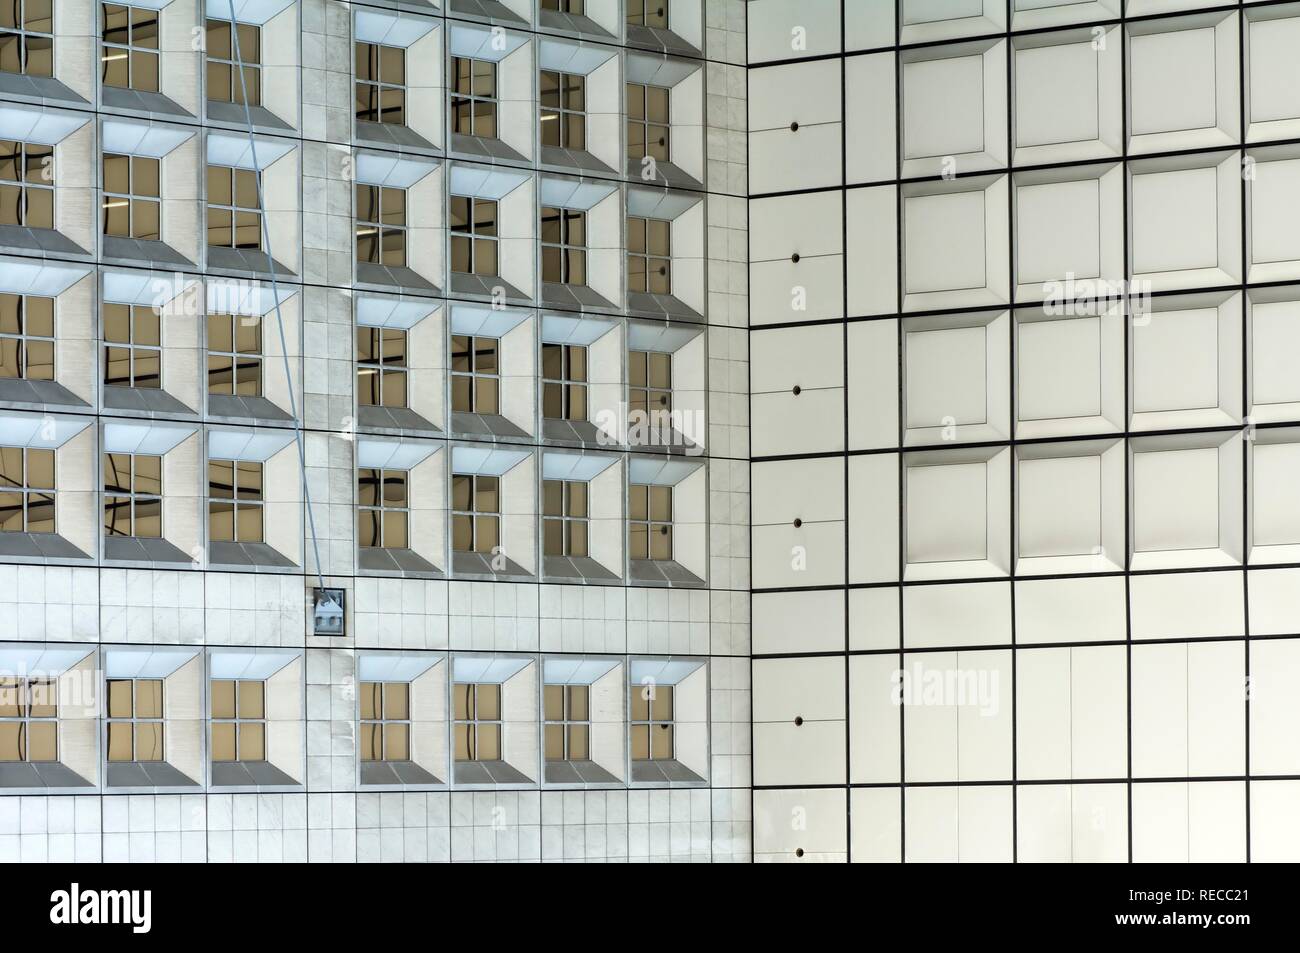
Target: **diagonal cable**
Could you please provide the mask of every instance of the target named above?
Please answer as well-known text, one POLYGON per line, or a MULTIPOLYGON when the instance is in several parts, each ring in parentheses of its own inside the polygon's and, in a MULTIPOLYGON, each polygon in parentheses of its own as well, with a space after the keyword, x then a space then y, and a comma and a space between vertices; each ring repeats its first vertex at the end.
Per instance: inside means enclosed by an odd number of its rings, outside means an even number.
POLYGON ((254 166, 258 207, 260 215, 262 241, 268 260, 276 320, 280 340, 291 413, 300 463, 300 477, 319 586, 323 590, 325 586, 313 511, 307 480, 304 441, 302 424, 298 411, 291 372, 274 259, 270 240, 267 211, 264 202, 262 172, 257 156, 257 148, 248 96, 244 65, 240 51, 238 23, 235 17, 234 0, 228 0, 233 58, 238 68, 251 160, 254 166))

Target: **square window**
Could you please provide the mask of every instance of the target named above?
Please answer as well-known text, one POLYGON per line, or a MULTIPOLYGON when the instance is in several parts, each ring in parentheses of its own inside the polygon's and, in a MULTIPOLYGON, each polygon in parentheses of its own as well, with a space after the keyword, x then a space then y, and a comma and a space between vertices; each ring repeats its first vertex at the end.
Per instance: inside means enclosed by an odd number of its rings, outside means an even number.
POLYGON ((1130 152, 1135 154, 1195 148, 1210 148, 1237 142, 1239 118, 1238 13, 1223 13, 1167 20, 1145 21, 1128 26, 1130 152))
POLYGON ((900 144, 903 177, 994 168, 1006 165, 1007 128, 1006 41, 992 40, 952 46, 902 52, 902 139, 900 144))
POLYGON ((905 445, 958 441, 966 442, 1008 438, 1009 431, 1009 364, 1008 343, 1009 315, 1002 313, 904 320, 904 351, 905 445))
POLYGON ((1164 569, 1240 565, 1244 549, 1242 508, 1243 480, 1240 433, 1222 434, 1138 437, 1131 440, 1132 569, 1164 569))
POLYGON ((1009 538, 1009 449, 940 450, 908 454, 905 460, 905 579, 957 578, 1006 575, 1010 565, 1009 538))

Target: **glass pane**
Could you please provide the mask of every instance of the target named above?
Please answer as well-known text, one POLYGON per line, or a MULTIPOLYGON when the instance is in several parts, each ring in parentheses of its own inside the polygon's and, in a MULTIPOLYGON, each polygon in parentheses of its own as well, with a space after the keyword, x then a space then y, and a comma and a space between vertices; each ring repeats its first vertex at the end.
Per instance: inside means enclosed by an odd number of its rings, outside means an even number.
POLYGON ((479 723, 476 730, 477 754, 478 761, 502 760, 500 725, 479 723))
POLYGON ((554 480, 544 480, 543 485, 543 514, 551 516, 559 516, 563 514, 564 485, 562 481, 554 480))
POLYGON ((358 736, 359 757, 361 761, 366 762, 380 760, 382 756, 382 725, 374 723, 360 725, 358 736))
POLYGON ((672 542, 671 527, 664 525, 653 527, 649 536, 650 550, 649 558, 657 560, 670 560, 672 556, 672 542))
POLYGON ((481 684, 476 686, 475 696, 476 712, 476 717, 481 720, 496 720, 501 717, 500 708, 500 686, 495 684, 481 684))
POLYGON ((498 340, 493 338, 480 338, 473 338, 474 348, 474 366, 476 371, 482 373, 495 373, 497 369, 497 360, 498 340))
POLYGON ((478 378, 475 382, 475 408, 478 413, 485 414, 499 414, 499 382, 494 378, 478 378))
POLYGON ((544 726, 544 745, 545 759, 551 762, 564 761, 564 726, 559 724, 544 726))
POLYGON ((651 716, 654 720, 669 721, 674 718, 674 687, 670 685, 656 685, 651 702, 651 716))
POLYGON ((53 722, 29 722, 27 726, 27 760, 33 762, 50 762, 57 761, 57 725, 53 722))
POLYGON ((454 731, 453 753, 455 762, 463 762, 472 761, 473 757, 470 736, 472 726, 465 724, 456 724, 454 731))
POLYGON ((576 721, 589 721, 589 686, 583 685, 568 686, 569 704, 569 719, 576 721))
POLYGON ((476 512, 485 513, 499 513, 499 479, 495 477, 481 476, 475 479, 475 501, 474 508, 476 512))
POLYGON ((410 759, 409 742, 409 726, 404 724, 385 724, 384 729, 384 759, 388 761, 405 761, 410 759))
POLYGON ((409 547, 407 514, 403 511, 388 511, 383 513, 383 545, 390 549, 405 549, 409 547))
POLYGON ((211 732, 212 746, 212 759, 215 763, 236 761, 236 727, 234 723, 228 722, 224 723, 213 723, 211 732))
POLYGON ((556 684, 546 684, 543 689, 544 721, 559 721, 564 719, 564 696, 565 686, 556 684))
POLYGON ((51 679, 35 679, 28 684, 29 715, 36 718, 54 718, 57 713, 57 682, 51 679))
POLYGON ((391 720, 406 720, 410 718, 409 707, 409 686, 404 683, 387 683, 384 687, 383 697, 384 701, 384 718, 391 720))
POLYGON ((142 762, 159 762, 164 760, 164 731, 162 722, 136 724, 135 728, 136 760, 142 762))
POLYGON ((568 554, 577 557, 585 557, 589 555, 588 544, 588 524, 584 521, 571 521, 567 524, 569 532, 568 554))
POLYGON ((264 541, 263 528, 263 514, 261 505, 240 504, 236 509, 235 517, 236 521, 236 542, 254 542, 259 543, 264 541))
POLYGON ((24 691, 23 683, 20 679, 12 677, 2 677, 0 681, 0 717, 16 717, 22 714, 23 698, 24 691))
POLYGON ((631 759, 639 761, 648 760, 650 756, 649 733, 649 727, 645 725, 632 725, 630 734, 631 759))
POLYGON ((264 683, 260 681, 239 681, 238 686, 238 717, 243 718, 259 719, 264 717, 264 683))
POLYGON ((452 403, 452 411, 457 412, 467 413, 475 410, 472 395, 472 378, 467 376, 453 375, 451 379, 452 403))
POLYGON ((27 481, 27 487, 47 489, 54 489, 56 485, 54 463, 54 450, 30 449, 26 453, 27 481))
POLYGON ((244 761, 266 761, 265 740, 265 726, 261 723, 239 723, 239 760, 244 761))
POLYGON ((107 681, 107 712, 109 718, 132 718, 132 682, 128 679, 116 679, 107 681))
POLYGON ((664 724, 652 726, 650 731, 652 748, 650 757, 655 760, 664 760, 673 758, 673 726, 664 724))
POLYGON ((559 520, 543 520, 543 549, 544 555, 553 556, 564 556, 563 537, 563 522, 559 520))
POLYGON ((360 719, 370 720, 378 718, 381 710, 382 687, 380 683, 372 682, 363 682, 360 684, 359 699, 360 719))
POLYGON ((107 739, 108 757, 109 762, 129 762, 133 760, 133 751, 132 724, 128 722, 108 723, 107 739))
POLYGON ((231 680, 212 680, 211 685, 212 718, 235 718, 235 705, 236 683, 231 680))
POLYGON ((163 718, 163 681, 159 679, 142 679, 135 682, 135 696, 136 718, 163 718))
POLYGON ((649 719, 649 697, 650 687, 646 685, 634 685, 630 687, 631 721, 645 721, 649 719))
POLYGON ((650 505, 649 518, 654 520, 669 521, 672 517, 672 488, 668 486, 653 486, 648 488, 650 505))
POLYGON ((0 722, 0 762, 16 762, 22 760, 22 754, 25 749, 25 735, 23 723, 19 722, 0 722))
POLYGON ((454 719, 465 720, 473 717, 473 692, 474 686, 470 684, 453 684, 454 719))
POLYGON ((485 554, 491 554, 499 546, 499 529, 498 518, 494 516, 478 516, 475 522, 475 542, 474 547, 475 551, 485 554))
POLYGON ((454 475, 452 479, 452 506, 454 510, 469 511, 472 505, 472 495, 474 478, 472 476, 454 475))
POLYGON ((568 729, 568 755, 570 760, 589 760, 590 756, 589 743, 589 727, 585 725, 570 725, 568 729))

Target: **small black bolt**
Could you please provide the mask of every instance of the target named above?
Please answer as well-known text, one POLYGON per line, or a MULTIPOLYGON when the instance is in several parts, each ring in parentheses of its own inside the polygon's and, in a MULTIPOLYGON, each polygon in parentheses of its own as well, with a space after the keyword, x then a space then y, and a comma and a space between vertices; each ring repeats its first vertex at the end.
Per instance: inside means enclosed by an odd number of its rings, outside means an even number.
POLYGON ((802 524, 802 520, 799 518, 794 518, 793 524, 795 528, 800 528, 802 524))
POLYGON ((793 395, 798 396, 801 392, 801 388, 799 385, 795 385, 792 389, 793 395))
POLYGON ((791 123, 790 128, 791 132, 797 132, 799 128, 799 123, 796 121, 791 123))
POLYGON ((802 848, 798 848, 795 852, 796 857, 802 858, 804 855, 804 851, 802 848))
POLYGON ((799 716, 795 716, 794 723, 797 728, 803 725, 803 719, 799 716))
POLYGON ((797 252, 792 254, 791 259, 792 263, 796 263, 797 264, 800 260, 800 256, 797 252))

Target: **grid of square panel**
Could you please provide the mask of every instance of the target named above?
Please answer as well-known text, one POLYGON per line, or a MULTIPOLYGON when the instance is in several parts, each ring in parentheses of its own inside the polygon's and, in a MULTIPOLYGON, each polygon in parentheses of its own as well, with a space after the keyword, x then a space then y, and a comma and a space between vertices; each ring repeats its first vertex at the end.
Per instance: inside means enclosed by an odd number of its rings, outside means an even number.
POLYGON ((1291 688, 1300 664, 1300 260, 1300 65, 1300 3, 1186 0, 901 0, 878 3, 758 0, 749 7, 755 857, 776 860, 927 861, 1259 861, 1300 859, 1299 698, 1291 688))

